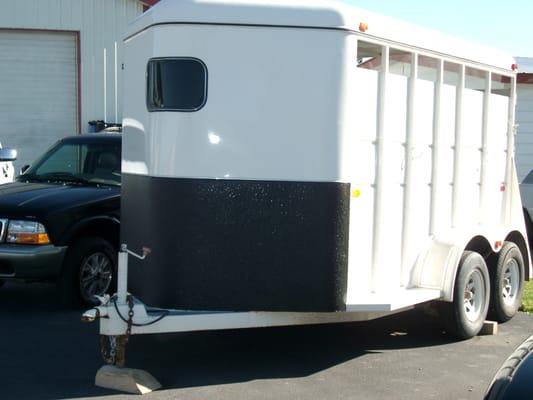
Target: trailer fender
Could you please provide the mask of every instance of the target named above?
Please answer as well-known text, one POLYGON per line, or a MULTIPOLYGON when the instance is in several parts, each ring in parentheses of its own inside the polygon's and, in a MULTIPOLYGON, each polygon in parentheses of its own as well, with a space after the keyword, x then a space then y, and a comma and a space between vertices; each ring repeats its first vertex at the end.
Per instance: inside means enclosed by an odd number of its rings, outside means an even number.
POLYGON ((416 287, 428 288, 441 290, 442 300, 451 301, 453 296, 453 285, 458 266, 463 250, 463 246, 453 243, 442 241, 432 240, 423 253, 418 257, 417 262, 412 275, 410 285, 416 287))
MULTIPOLYGON (((481 254, 485 259, 489 268, 489 273, 493 266, 491 262, 491 256, 496 255, 499 250, 490 244, 496 241, 489 241, 484 235, 478 235, 469 239, 465 239, 454 242, 437 240, 433 239, 418 259, 411 278, 410 286, 417 287, 437 289, 441 290, 442 295, 441 299, 450 302, 453 300, 453 295, 455 280, 460 261, 461 256, 465 250, 475 251, 481 254)), ((506 238, 504 240, 515 243, 521 251, 526 265, 525 276, 526 280, 531 279, 531 265, 529 253, 525 238, 520 231, 516 230, 502 236, 506 238)))
POLYGON ((511 242, 515 243, 518 247, 522 255, 524 261, 525 269, 524 271, 525 275, 525 280, 528 281, 532 278, 532 265, 531 260, 530 247, 528 241, 528 236, 525 236, 521 231, 515 230, 508 234, 505 240, 511 242))

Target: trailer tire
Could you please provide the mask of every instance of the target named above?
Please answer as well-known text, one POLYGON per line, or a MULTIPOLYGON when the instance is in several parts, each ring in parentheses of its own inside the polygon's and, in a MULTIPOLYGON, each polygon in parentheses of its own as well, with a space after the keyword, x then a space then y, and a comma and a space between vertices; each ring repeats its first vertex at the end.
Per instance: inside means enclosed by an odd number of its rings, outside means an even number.
POLYGON ((117 256, 116 251, 108 241, 99 237, 86 237, 78 240, 70 245, 66 257, 63 272, 60 281, 60 286, 65 298, 71 306, 95 306, 96 300, 92 294, 103 295, 116 289, 117 256), (84 287, 82 280, 92 276, 90 274, 96 274, 95 280, 99 279, 98 286, 91 291, 88 287, 84 287), (91 268, 96 268, 92 271, 91 272, 91 268))
POLYGON ((502 248, 498 254, 498 258, 495 270, 491 277, 491 298, 489 316, 497 322, 505 322, 511 319, 517 312, 521 304, 524 286, 524 263, 522 255, 517 245, 511 242, 505 242, 502 248))
POLYGON ((465 251, 461 258, 455 281, 453 303, 444 303, 444 316, 447 329, 450 334, 462 340, 471 338, 477 335, 481 329, 486 318, 488 312, 490 297, 490 279, 486 263, 482 256, 478 252, 465 251))

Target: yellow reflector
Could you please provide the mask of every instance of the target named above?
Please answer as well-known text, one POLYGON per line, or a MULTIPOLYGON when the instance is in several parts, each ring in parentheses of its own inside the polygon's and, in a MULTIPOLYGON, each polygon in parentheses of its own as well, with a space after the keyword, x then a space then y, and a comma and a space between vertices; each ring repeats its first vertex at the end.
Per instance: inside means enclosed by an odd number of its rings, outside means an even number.
POLYGON ((357 198, 360 197, 361 193, 360 189, 353 189, 352 192, 352 196, 353 198, 357 198))

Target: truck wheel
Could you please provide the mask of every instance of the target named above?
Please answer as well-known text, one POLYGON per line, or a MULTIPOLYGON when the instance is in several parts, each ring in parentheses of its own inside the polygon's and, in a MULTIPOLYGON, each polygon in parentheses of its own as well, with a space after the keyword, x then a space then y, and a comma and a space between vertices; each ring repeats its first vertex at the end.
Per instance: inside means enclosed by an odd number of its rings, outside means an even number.
POLYGON ((485 261, 482 256, 478 253, 470 251, 465 251, 461 258, 455 282, 453 301, 452 303, 444 303, 446 323, 449 333, 460 339, 468 339, 478 334, 482 327, 488 311, 490 296, 490 280, 488 270, 485 261))
POLYGON ((88 237, 80 239, 72 244, 69 249, 66 258, 61 283, 62 289, 69 301, 72 301, 74 305, 90 306, 95 305, 95 296, 101 296, 115 289, 116 283, 116 278, 117 260, 116 251, 110 243, 104 239, 97 237, 88 237))
POLYGON ((498 322, 505 322, 509 320, 516 314, 521 303, 524 285, 524 263, 522 255, 518 247, 513 242, 505 242, 499 253, 496 268, 491 278, 491 290, 490 317, 498 322))

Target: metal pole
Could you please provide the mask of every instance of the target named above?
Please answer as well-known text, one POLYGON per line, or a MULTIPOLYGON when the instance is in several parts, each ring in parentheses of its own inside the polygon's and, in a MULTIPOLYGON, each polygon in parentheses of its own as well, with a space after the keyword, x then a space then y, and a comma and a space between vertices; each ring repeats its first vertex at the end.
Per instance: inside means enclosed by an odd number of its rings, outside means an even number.
POLYGON ((489 180, 488 170, 489 160, 489 151, 491 150, 488 145, 490 130, 489 126, 490 122, 490 102, 492 90, 492 72, 486 72, 485 81, 485 87, 483 107, 483 120, 482 143, 481 167, 480 190, 480 210, 481 208, 480 222, 485 220, 490 211, 487 207, 488 190, 489 188, 488 184, 489 180))
POLYGON ((459 83, 457 87, 456 98, 455 145, 454 146, 454 162, 453 185, 452 216, 452 227, 456 228, 462 224, 460 212, 459 213, 460 205, 464 200, 461 196, 463 189, 462 164, 463 147, 462 143, 463 113, 463 97, 465 85, 465 65, 461 63, 460 68, 459 83))
POLYGON ((122 244, 118 256, 118 271, 117 294, 117 300, 118 304, 126 304, 127 296, 127 291, 128 269, 128 254, 126 244, 122 244))
POLYGON ((384 163, 383 159, 385 154, 386 141, 385 134, 386 104, 386 92, 387 78, 389 71, 389 46, 382 46, 381 55, 381 69, 379 74, 378 121, 376 145, 377 147, 377 156, 375 186, 373 234, 372 264, 371 291, 374 292, 378 291, 384 282, 383 264, 382 257, 387 250, 386 245, 382 238, 382 216, 386 200, 383 193, 385 184, 384 163))
POLYGON ((443 141, 442 137, 443 133, 441 127, 442 115, 441 111, 442 105, 444 74, 444 63, 441 58, 438 62, 437 81, 435 82, 434 107, 433 136, 433 152, 432 167, 431 190, 431 209, 430 234, 433 235, 442 227, 440 223, 443 220, 437 215, 440 208, 440 198, 442 193, 443 181, 443 171, 438 169, 441 168, 441 156, 443 152, 443 141))
POLYGON ((409 78, 409 84, 407 110, 407 131, 405 147, 405 162, 403 220, 401 251, 402 257, 400 275, 400 286, 407 286, 409 283, 411 267, 408 263, 409 245, 412 240, 411 227, 414 216, 412 204, 413 198, 416 194, 414 189, 413 154, 416 145, 415 140, 415 126, 414 121, 415 117, 416 93, 418 73, 418 53, 411 53, 411 74, 409 78))

